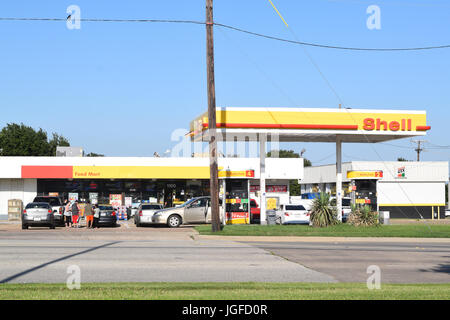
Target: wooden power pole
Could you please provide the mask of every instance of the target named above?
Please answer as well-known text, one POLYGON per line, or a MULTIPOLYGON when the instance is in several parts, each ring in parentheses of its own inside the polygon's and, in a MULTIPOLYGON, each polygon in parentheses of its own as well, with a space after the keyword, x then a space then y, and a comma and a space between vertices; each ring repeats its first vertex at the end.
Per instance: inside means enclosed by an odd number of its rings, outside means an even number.
POLYGON ((210 174, 210 189, 211 203, 212 225, 212 232, 216 232, 221 230, 219 206, 219 195, 218 172, 218 165, 216 131, 216 112, 215 89, 214 60, 214 50, 213 29, 214 25, 213 20, 213 0, 206 0, 206 33, 207 55, 207 82, 208 98, 209 140, 210 174))

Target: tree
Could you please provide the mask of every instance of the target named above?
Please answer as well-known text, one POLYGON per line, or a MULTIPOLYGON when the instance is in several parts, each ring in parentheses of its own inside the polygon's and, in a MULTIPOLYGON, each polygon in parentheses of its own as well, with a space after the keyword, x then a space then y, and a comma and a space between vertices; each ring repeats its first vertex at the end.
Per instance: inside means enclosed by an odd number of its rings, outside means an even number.
MULTIPOLYGON (((277 151, 278 153, 278 158, 300 158, 300 154, 298 153, 296 153, 292 150, 273 150, 267 153, 267 157, 272 157, 272 153, 276 154, 277 151)), ((304 166, 307 167, 312 166, 312 165, 311 161, 305 158, 304 159, 304 166)))
POLYGON ((91 152, 85 156, 88 157, 104 157, 104 156, 103 154, 99 154, 91 152))
MULTIPOLYGON (((273 153, 279 152, 278 153, 278 157, 281 158, 300 158, 300 154, 296 153, 292 150, 273 150, 267 153, 267 157, 271 157, 273 153)), ((289 188, 291 197, 292 196, 300 196, 301 194, 301 187, 297 180, 291 180, 290 183, 289 188)), ((304 159, 304 167, 308 167, 312 166, 312 165, 311 161, 305 158, 304 159)))
POLYGON ((405 162, 409 160, 404 159, 406 158, 400 157, 396 160, 400 162, 405 162))
POLYGON ((0 149, 2 149, 1 156, 47 156, 50 151, 49 144, 47 140, 47 133, 40 128, 37 132, 32 128, 21 123, 20 125, 12 123, 3 128, 0 133, 0 149))
POLYGON ((52 134, 52 138, 49 142, 50 154, 48 155, 53 156, 57 155, 56 154, 56 150, 58 146, 69 147, 70 145, 69 141, 64 137, 55 133, 52 134))
POLYGON ((0 147, 2 156, 56 156, 56 146, 70 146, 69 141, 61 135, 54 133, 52 139, 48 141, 47 133, 41 129, 35 131, 32 127, 24 125, 23 123, 20 124, 10 123, 0 131, 0 147))

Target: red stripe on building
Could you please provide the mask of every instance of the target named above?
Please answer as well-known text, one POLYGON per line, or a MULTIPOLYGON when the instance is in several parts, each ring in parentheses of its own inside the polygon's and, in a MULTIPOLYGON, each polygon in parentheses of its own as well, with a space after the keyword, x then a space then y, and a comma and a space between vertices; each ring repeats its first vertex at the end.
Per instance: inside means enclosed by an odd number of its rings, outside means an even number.
MULTIPOLYGON (((226 123, 217 123, 217 128, 247 128, 270 129, 313 129, 336 130, 358 130, 358 125, 340 125, 308 124, 258 124, 226 123)), ((208 128, 208 123, 203 123, 203 128, 208 128)))
POLYGON ((73 178, 73 166, 22 166, 21 170, 21 174, 22 178, 58 179, 69 179, 73 178))
POLYGON ((427 131, 431 129, 431 126, 416 126, 416 131, 427 131))

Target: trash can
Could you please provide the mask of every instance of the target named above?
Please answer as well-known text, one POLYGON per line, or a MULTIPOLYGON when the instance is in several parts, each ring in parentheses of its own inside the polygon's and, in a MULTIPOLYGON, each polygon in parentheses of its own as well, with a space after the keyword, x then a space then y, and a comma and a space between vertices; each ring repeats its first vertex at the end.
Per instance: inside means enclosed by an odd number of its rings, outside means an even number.
POLYGON ((381 211, 380 214, 380 223, 385 225, 389 225, 390 223, 390 212, 388 211, 381 211))
POLYGON ((11 199, 9 200, 8 201, 8 220, 11 221, 19 221, 21 220, 21 216, 23 209, 23 204, 22 200, 18 199, 11 199))
POLYGON ((274 210, 268 210, 266 213, 267 220, 267 224, 270 225, 275 225, 276 223, 276 211, 274 210))

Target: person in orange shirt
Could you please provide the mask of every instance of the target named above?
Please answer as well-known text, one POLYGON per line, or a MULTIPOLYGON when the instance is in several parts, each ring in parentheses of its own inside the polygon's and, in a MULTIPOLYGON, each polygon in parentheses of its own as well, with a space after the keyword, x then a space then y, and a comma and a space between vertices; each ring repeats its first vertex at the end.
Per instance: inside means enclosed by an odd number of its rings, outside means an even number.
POLYGON ((90 201, 87 201, 84 210, 84 214, 86 221, 86 228, 89 229, 93 229, 94 211, 90 201))

